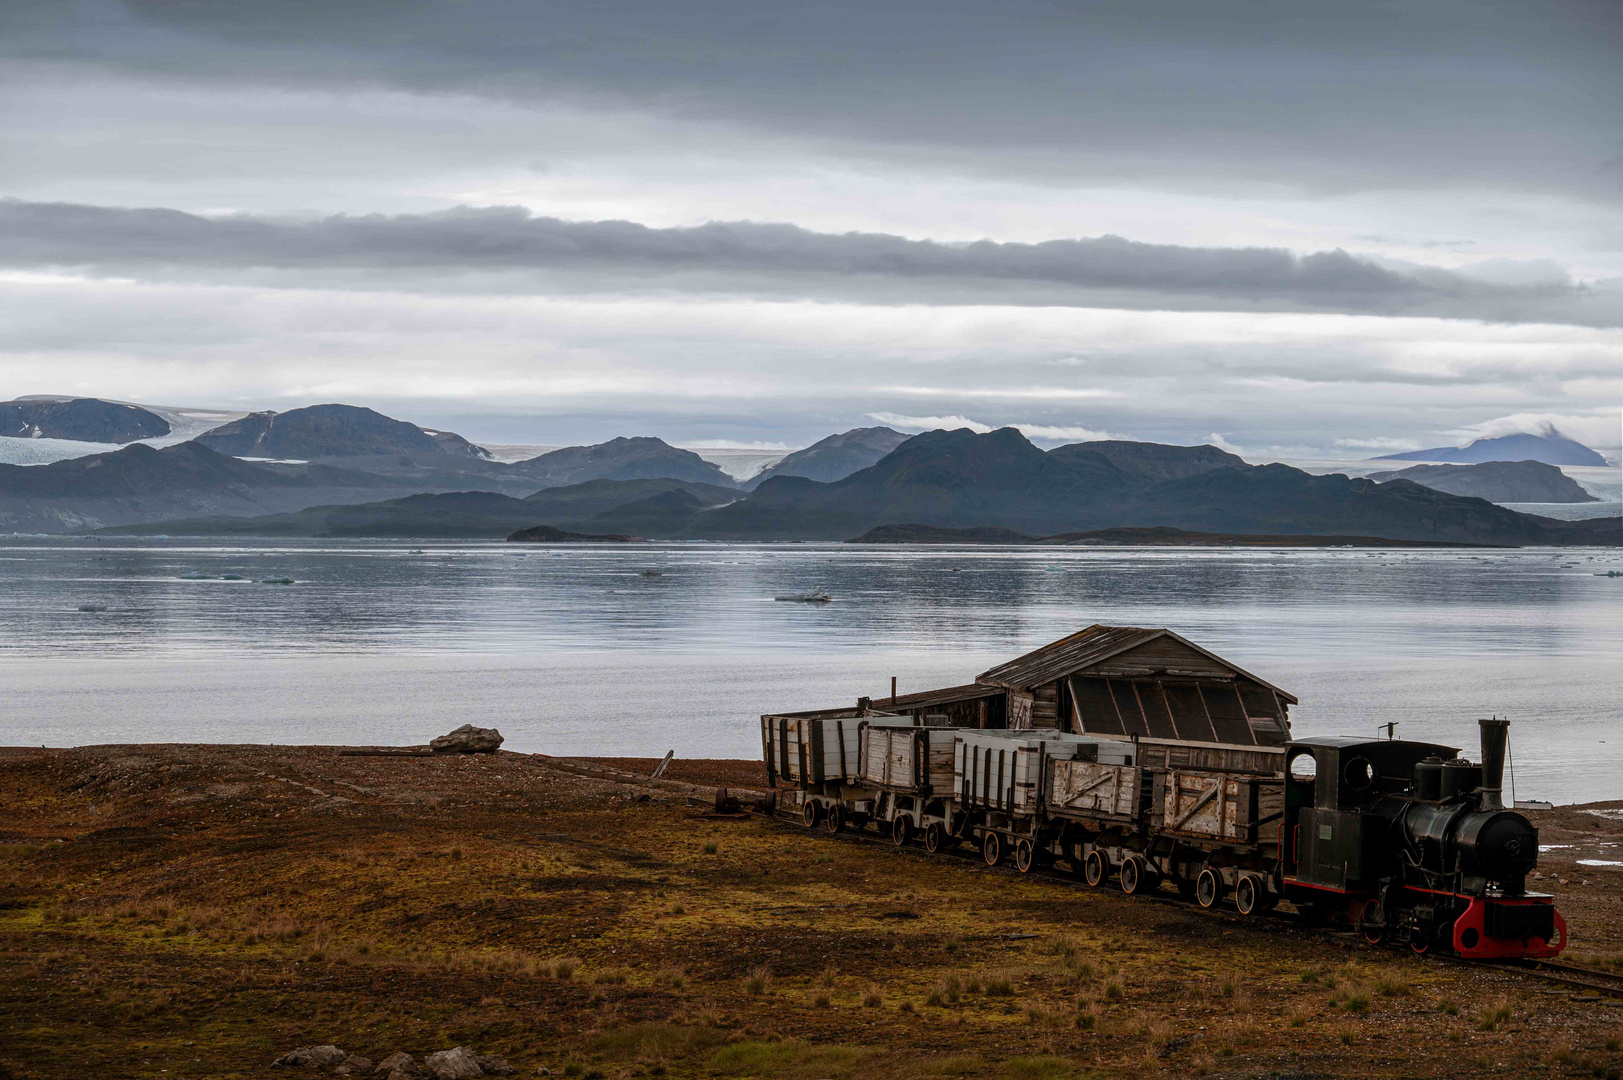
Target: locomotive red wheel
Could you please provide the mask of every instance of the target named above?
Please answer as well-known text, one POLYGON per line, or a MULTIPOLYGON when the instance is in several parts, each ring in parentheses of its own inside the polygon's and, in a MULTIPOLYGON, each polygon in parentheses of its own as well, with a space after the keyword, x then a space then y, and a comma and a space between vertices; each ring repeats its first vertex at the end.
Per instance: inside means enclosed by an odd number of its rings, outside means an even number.
POLYGON ((1371 898, 1364 906, 1361 912, 1359 922, 1360 933, 1369 945, 1379 945, 1385 941, 1387 929, 1379 902, 1371 898))
POLYGON ((1207 867, 1202 869, 1196 880, 1195 899, 1198 905, 1208 910, 1218 905, 1227 891, 1220 875, 1213 868, 1207 867))
POLYGON ((1001 861, 1003 845, 1002 839, 996 832, 988 832, 983 836, 982 850, 983 859, 988 866, 996 866, 1001 861))
POLYGON ((1236 885, 1235 896, 1236 906, 1241 914, 1249 915, 1266 909, 1266 892, 1260 878, 1250 874, 1245 874, 1240 877, 1236 885))
POLYGON ((1084 877, 1087 883, 1091 886, 1097 887, 1103 884, 1108 874, 1108 869, 1104 859, 1099 851, 1093 850, 1088 853, 1084 861, 1084 877))
POLYGON ((1408 937, 1408 946, 1413 953, 1419 956, 1428 955, 1431 949, 1432 939, 1429 931, 1421 927, 1411 927, 1408 937))
POLYGON ((1029 874, 1037 867, 1036 853, 1030 840, 1022 839, 1015 844, 1014 858, 1016 869, 1023 874, 1029 874))
POLYGON ((939 853, 947 844, 946 831, 940 822, 932 822, 924 828, 923 842, 926 852, 933 854, 939 853))
POLYGON ((831 834, 840 833, 845 826, 845 812, 843 806, 839 804, 832 804, 823 818, 823 828, 831 834))
POLYGON ((813 828, 817 825, 820 815, 819 806, 814 802, 809 800, 804 804, 802 814, 803 822, 807 828, 813 828))
POLYGON ((906 845, 911 837, 912 827, 910 820, 904 816, 899 816, 892 822, 891 839, 894 845, 900 847, 906 845))

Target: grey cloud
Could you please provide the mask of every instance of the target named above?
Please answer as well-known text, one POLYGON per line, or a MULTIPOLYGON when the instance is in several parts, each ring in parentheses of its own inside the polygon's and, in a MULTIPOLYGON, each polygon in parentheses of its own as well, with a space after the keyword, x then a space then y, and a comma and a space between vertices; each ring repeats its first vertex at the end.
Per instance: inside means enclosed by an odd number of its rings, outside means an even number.
POLYGON ((1152 0, 1136 4, 885 0, 763 5, 745 0, 535 3, 531 0, 238 0, 11 0, 0 14, 0 55, 152 77, 300 87, 383 86, 430 93, 452 91, 519 100, 593 101, 827 140, 879 158, 1027 176, 1182 179, 1211 191, 1228 185, 1334 191, 1458 185, 1567 192, 1614 201, 1621 192, 1615 103, 1623 97, 1623 9, 1606 0, 1418 0, 1400 5, 1152 0))
POLYGON ((819 234, 789 225, 737 222, 659 229, 622 221, 580 223, 536 216, 520 208, 461 209, 420 215, 334 216, 305 220, 244 216, 206 217, 168 209, 131 209, 0 200, 0 264, 169 280, 250 282, 265 285, 444 291, 636 293, 654 290, 777 298, 818 298, 869 303, 1010 304, 1208 310, 1306 311, 1422 315, 1502 321, 1547 321, 1606 326, 1623 324, 1618 294, 1559 283, 1502 286, 1429 266, 1405 274, 1337 250, 1302 255, 1266 248, 1202 248, 1140 243, 1113 236, 1034 243, 943 243, 878 234, 819 234))

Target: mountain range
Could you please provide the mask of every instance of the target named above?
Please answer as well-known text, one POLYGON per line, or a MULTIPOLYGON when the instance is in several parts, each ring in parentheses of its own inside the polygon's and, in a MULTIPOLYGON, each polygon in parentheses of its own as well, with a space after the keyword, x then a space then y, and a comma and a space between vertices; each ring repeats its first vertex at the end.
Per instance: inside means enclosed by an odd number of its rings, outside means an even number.
POLYGON ((776 476, 796 476, 824 482, 835 481, 875 464, 911 437, 886 427, 871 427, 854 429, 827 437, 804 449, 789 454, 751 478, 742 486, 749 491, 776 476))
POLYGON ((0 436, 35 439, 55 439, 120 444, 167 435, 171 432, 171 425, 160 416, 139 406, 90 398, 69 399, 38 397, 0 403, 0 436))
MULTIPOLYGON (((1279 463, 1254 467, 1212 446, 1183 447, 1160 444, 1073 444, 1044 452, 1012 428, 981 434, 965 430, 928 432, 908 440, 873 465, 830 483, 790 475, 767 478, 751 493, 726 485, 669 479, 598 479, 536 491, 523 500, 491 492, 421 493, 355 505, 354 499, 265 516, 156 521, 129 531, 189 534, 497 537, 538 524, 584 534, 671 539, 765 540, 848 539, 887 525, 944 529, 1001 529, 1041 537, 1107 529, 1164 527, 1202 534, 1379 538, 1409 542, 1505 545, 1623 543, 1623 525, 1614 519, 1566 523, 1517 513, 1482 499, 1449 494, 1401 478, 1383 483, 1339 475, 1315 476, 1279 463)), ((574 454, 571 468, 606 466, 606 456, 574 454)))
POLYGON ((339 404, 324 404, 278 413, 270 411, 252 413, 197 436, 194 441, 220 453, 240 457, 276 459, 316 459, 330 457, 400 454, 447 454, 489 459, 490 453, 453 433, 428 430, 365 408, 339 404))

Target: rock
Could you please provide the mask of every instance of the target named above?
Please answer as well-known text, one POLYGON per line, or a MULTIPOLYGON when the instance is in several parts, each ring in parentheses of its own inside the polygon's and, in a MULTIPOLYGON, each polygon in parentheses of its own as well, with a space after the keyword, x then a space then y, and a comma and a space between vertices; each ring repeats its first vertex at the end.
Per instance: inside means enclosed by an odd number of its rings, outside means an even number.
POLYGON ((445 735, 435 738, 429 744, 432 751, 436 753, 494 753, 505 739, 496 729, 478 728, 465 724, 445 735))
POLYGON ((481 1054, 476 1056, 476 1061, 482 1072, 488 1075, 495 1075, 502 1076, 511 1075, 515 1070, 506 1059, 492 1055, 481 1054))
POLYGON ((389 1073, 385 1080, 418 1080, 423 1074, 416 1072, 408 1073, 396 1070, 389 1073))
POLYGON ((298 1048, 283 1055, 272 1062, 272 1066, 287 1067, 326 1067, 345 1061, 348 1055, 341 1049, 330 1044, 298 1048))
POLYGON ((535 1074, 541 1076, 549 1076, 553 1075, 552 1070, 544 1065, 537 1065, 535 1068, 535 1074))
MULTIPOLYGON (((421 1070, 414 1058, 410 1054, 403 1052, 397 1052, 389 1055, 376 1064, 374 1073, 396 1074, 408 1077, 413 1077, 421 1074, 421 1070)), ((393 1076, 389 1076, 389 1080, 393 1080, 393 1076)))
POLYGON ((374 1066, 370 1059, 360 1055, 350 1054, 345 1060, 333 1069, 334 1074, 344 1076, 369 1073, 373 1071, 374 1066))
POLYGON ((473 1049, 463 1046, 430 1055, 425 1062, 426 1072, 437 1080, 462 1080, 484 1076, 473 1049))

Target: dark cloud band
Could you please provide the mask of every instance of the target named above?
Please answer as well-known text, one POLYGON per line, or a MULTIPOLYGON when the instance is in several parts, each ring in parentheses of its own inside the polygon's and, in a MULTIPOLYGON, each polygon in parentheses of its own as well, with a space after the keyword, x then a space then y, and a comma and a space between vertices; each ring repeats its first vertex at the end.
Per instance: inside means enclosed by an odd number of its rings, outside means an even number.
POLYGON ((1434 267, 1400 272, 1337 250, 1303 255, 1267 248, 1203 248, 1140 243, 1113 236, 1034 243, 945 243, 869 233, 821 234, 788 225, 733 222, 662 230, 624 221, 568 222, 505 207, 406 215, 340 215, 307 220, 244 216, 208 217, 178 211, 0 201, 0 265, 160 279, 418 291, 583 292, 640 293, 648 290, 889 303, 1018 304, 1210 310, 1291 310, 1618 325, 1618 293, 1559 284, 1500 286, 1434 267))

